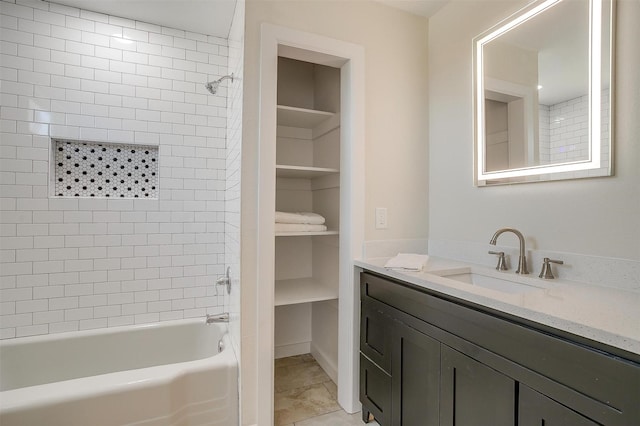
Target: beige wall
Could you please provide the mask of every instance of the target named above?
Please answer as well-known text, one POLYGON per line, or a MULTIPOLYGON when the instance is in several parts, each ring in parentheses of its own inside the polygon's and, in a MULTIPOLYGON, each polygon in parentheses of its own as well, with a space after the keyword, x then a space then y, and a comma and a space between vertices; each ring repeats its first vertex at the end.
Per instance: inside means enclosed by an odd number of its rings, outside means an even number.
POLYGON ((266 22, 362 45, 365 49, 366 61, 366 194, 365 239, 370 240, 383 239, 426 238, 428 224, 427 217, 427 20, 369 1, 273 1, 247 0, 246 7, 244 86, 244 118, 242 160, 242 306, 243 425, 256 423, 255 407, 258 396, 255 387, 256 343, 256 329, 261 326, 256 323, 255 277, 256 253, 255 238, 257 234, 256 221, 258 145, 259 62, 260 24, 266 22), (389 229, 385 231, 374 230, 374 207, 388 207, 389 229))
MULTIPOLYGON (((427 77, 427 20, 371 1, 247 1, 245 84, 250 84, 257 89, 260 22, 265 22, 322 35, 364 46, 366 58, 366 201, 365 236, 367 240, 427 237, 427 195, 426 191, 427 167, 427 77), (374 207, 388 207, 389 230, 379 231, 374 228, 374 207)), ((252 89, 244 101, 253 105, 249 120, 256 120, 257 100, 252 89)), ((251 149, 254 138, 243 143, 251 149)))
POLYGON ((527 236, 528 247, 539 249, 640 260, 640 77, 640 52, 637 42, 640 38, 640 3, 635 0, 618 0, 618 9, 615 136, 615 177, 482 188, 474 188, 472 175, 473 147, 471 70, 472 66, 472 38, 524 4, 524 2, 486 0, 481 2, 451 2, 429 20, 429 158, 429 239, 451 240, 486 243, 496 229, 506 226, 517 227, 527 236))

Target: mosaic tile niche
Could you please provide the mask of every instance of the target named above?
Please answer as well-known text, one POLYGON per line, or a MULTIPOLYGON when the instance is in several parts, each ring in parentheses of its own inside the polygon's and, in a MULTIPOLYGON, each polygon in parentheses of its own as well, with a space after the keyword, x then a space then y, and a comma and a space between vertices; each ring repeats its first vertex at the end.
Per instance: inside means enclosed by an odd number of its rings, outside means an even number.
POLYGON ((54 197, 75 197, 142 198, 153 199, 158 197, 158 146, 152 146, 116 144, 96 142, 63 140, 53 140, 54 160, 54 197))

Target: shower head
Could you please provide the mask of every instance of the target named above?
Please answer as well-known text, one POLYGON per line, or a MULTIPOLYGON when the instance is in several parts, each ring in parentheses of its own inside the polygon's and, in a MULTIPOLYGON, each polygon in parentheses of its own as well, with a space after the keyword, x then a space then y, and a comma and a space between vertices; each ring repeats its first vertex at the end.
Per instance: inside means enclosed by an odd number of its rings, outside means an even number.
POLYGON ((221 82, 225 80, 226 79, 230 79, 233 83, 234 77, 233 73, 230 75, 224 76, 219 79, 209 82, 205 83, 205 88, 212 94, 216 94, 216 93, 221 82))

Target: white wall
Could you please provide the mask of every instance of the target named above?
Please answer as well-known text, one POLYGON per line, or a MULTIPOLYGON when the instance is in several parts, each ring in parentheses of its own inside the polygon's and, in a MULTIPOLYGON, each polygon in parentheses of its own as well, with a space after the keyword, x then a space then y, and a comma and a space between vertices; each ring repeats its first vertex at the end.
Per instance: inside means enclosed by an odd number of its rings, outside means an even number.
POLYGON ((242 152, 242 306, 243 425, 267 420, 256 418, 255 409, 257 397, 255 385, 257 352, 255 348, 257 324, 255 314, 258 301, 255 297, 256 271, 256 223, 258 144, 259 43, 260 23, 267 22, 365 46, 366 66, 366 144, 366 239, 392 239, 426 237, 427 223, 426 187, 427 169, 426 65, 427 29, 426 19, 404 13, 373 2, 351 1, 330 2, 318 1, 283 2, 282 1, 247 1, 246 8, 243 147, 242 152), (376 206, 389 208, 389 230, 377 232, 374 227, 374 210, 376 206))
POLYGON ((207 93, 202 84, 227 73, 227 40, 49 3, 18 0, 0 2, 2 17, 0 187, 1 274, 0 305, 3 338, 193 317, 221 311, 223 299, 216 296, 213 282, 223 271, 226 97, 224 89, 217 97, 207 93), (48 183, 50 136, 159 146, 159 200, 49 198, 48 183))
MULTIPOLYGON (((527 236, 527 247, 538 249, 640 260, 640 123, 640 79, 637 71, 640 66, 640 51, 636 42, 640 37, 640 3, 634 0, 618 0, 615 118, 615 177, 480 188, 473 187, 472 71, 472 38, 526 3, 509 1, 451 2, 429 20, 429 240, 447 240, 486 244, 497 228, 515 226, 527 236)), ((515 238, 503 237, 502 244, 516 245, 515 238)))

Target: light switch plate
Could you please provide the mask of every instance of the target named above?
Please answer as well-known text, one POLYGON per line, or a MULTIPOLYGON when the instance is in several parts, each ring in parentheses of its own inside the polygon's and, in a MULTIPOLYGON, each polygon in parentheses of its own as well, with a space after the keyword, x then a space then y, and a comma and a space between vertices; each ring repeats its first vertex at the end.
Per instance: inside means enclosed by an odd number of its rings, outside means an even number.
POLYGON ((388 228, 387 217, 387 208, 384 208, 380 207, 375 209, 375 228, 378 229, 386 229, 388 228))

